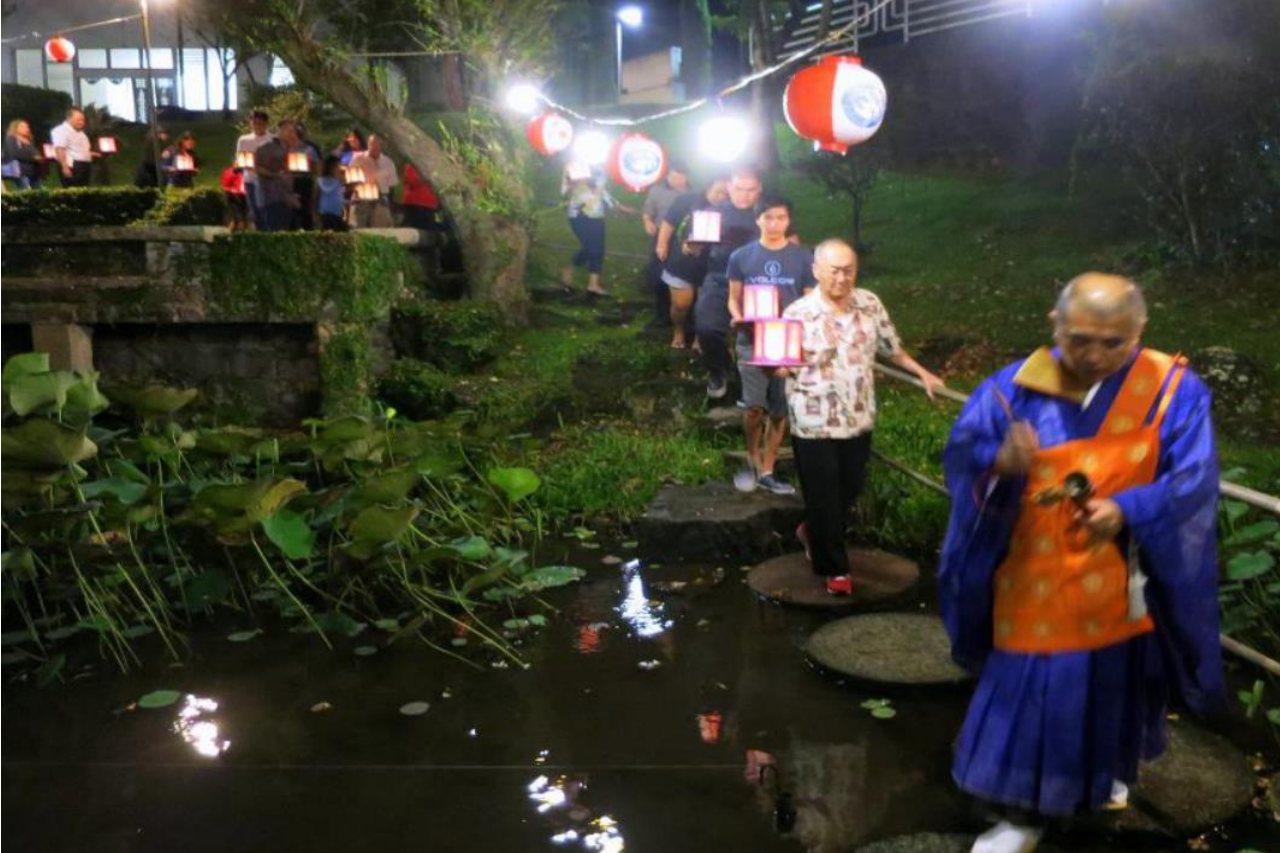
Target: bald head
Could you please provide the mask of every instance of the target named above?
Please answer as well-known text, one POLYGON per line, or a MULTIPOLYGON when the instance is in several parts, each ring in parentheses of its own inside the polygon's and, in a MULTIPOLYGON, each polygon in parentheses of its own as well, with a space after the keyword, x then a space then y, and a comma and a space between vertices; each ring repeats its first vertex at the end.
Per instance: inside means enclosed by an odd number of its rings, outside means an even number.
POLYGON ((841 305, 846 303, 856 286, 857 270, 857 254, 847 242, 837 238, 823 240, 815 249, 814 254, 813 273, 821 293, 831 303, 841 305))
POLYGON ((1095 319, 1107 321, 1128 321, 1140 328, 1146 322, 1147 316, 1145 301, 1138 285, 1131 280, 1118 275, 1096 272, 1088 272, 1074 278, 1066 284, 1060 293, 1053 315, 1056 325, 1060 326, 1073 316, 1086 315, 1095 319))
POLYGON ((1123 367, 1144 331, 1147 317, 1145 302, 1137 284, 1125 277, 1089 271, 1073 279, 1063 288, 1051 316, 1054 326, 1054 337, 1059 346, 1064 365, 1085 385, 1091 385, 1104 379, 1123 367))
POLYGON ((845 241, 838 238, 829 238, 818 244, 814 251, 815 262, 821 261, 837 266, 844 266, 856 261, 856 251, 845 241))

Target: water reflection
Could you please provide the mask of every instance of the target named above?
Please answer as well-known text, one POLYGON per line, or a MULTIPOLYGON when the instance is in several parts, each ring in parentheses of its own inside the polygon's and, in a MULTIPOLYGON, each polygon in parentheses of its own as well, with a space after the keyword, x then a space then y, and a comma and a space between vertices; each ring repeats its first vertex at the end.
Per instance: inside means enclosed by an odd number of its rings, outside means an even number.
POLYGON ((217 701, 208 697, 200 697, 188 694, 179 712, 173 730, 199 755, 209 758, 216 758, 230 747, 231 741, 220 738, 218 722, 205 716, 216 711, 219 706, 217 701))
POLYGON ((595 853, 619 853, 625 849, 625 840, 619 823, 609 815, 592 816, 592 811, 579 801, 588 787, 585 774, 552 776, 539 775, 526 786, 529 799, 537 804, 535 809, 552 824, 553 834, 549 837, 553 844, 578 848, 595 853))
POLYGON ((646 595, 643 579, 640 572, 640 560, 633 560, 625 564, 623 571, 623 600, 616 609, 619 614, 631 627, 636 636, 647 638, 659 636, 672 626, 672 622, 664 618, 665 606, 660 602, 651 601, 646 595))

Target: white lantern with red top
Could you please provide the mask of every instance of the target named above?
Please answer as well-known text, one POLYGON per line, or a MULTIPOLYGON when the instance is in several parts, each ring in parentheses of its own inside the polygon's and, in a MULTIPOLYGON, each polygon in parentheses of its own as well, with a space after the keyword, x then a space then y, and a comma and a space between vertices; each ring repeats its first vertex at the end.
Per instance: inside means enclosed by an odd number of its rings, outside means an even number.
POLYGON ((255 165, 255 153, 251 151, 236 151, 235 164, 236 168, 245 169, 253 169, 255 165))
POLYGON ((742 322, 747 323, 776 319, 780 316, 779 294, 776 286, 768 284, 745 284, 743 290, 742 322))
POLYGON ((56 147, 51 143, 44 143, 42 146, 42 155, 47 160, 53 160, 57 158, 56 147))
POLYGON ((568 149, 574 140, 574 126, 565 118, 556 112, 547 112, 535 118, 527 125, 526 136, 531 146, 543 156, 549 156, 557 154, 568 149))
POLYGON ((46 42, 43 50, 50 61, 56 63, 67 63, 72 61, 76 54, 76 47, 72 42, 61 35, 57 35, 46 42))
POLYGON ((182 153, 174 155, 173 162, 173 166, 174 170, 181 173, 192 172, 196 171, 194 157, 189 154, 182 153))
POLYGON ((609 156, 609 175, 615 182, 634 192, 641 192, 661 180, 667 170, 667 157, 661 145, 651 138, 641 133, 623 134, 615 143, 609 156))
POLYGON ((98 138, 97 142, 100 153, 107 155, 118 153, 118 144, 116 138, 111 136, 103 136, 98 138))
POLYGON ((358 166, 347 166, 344 170, 344 181, 348 184, 364 184, 366 180, 365 174, 363 168, 358 166))
POLYGON ((767 367, 797 367, 803 365, 803 335, 804 325, 802 321, 785 319, 771 319, 756 322, 754 326, 753 351, 751 360, 747 363, 754 366, 767 367))
POLYGON ((693 243, 719 243, 721 239, 721 213, 713 210, 697 210, 692 213, 690 231, 686 242, 693 243))
POLYGON ((311 171, 310 160, 307 152, 290 152, 287 156, 287 164, 290 172, 299 173, 306 173, 311 171))
POLYGON ((860 58, 855 56, 829 56, 795 74, 788 83, 784 96, 784 110, 788 123, 799 136, 814 141, 816 149, 844 154, 850 146, 863 143, 876 133, 882 123, 887 105, 887 94, 883 83, 878 76, 864 67, 860 58))

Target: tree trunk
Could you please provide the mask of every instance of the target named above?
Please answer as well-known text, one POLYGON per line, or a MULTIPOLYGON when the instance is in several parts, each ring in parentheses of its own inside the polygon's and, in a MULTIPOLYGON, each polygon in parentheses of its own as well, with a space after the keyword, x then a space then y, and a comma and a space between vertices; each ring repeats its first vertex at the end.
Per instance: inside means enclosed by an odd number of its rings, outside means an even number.
POLYGON ((699 9, 698 0, 681 0, 679 10, 679 23, 681 31, 682 58, 681 63, 681 79, 685 86, 685 96, 689 101, 705 95, 710 91, 712 81, 710 33, 699 9))
MULTIPOLYGON (((474 175, 455 162, 435 140, 381 97, 373 95, 354 74, 322 57, 318 46, 299 39, 277 44, 278 51, 301 85, 327 97, 358 121, 381 134, 392 149, 430 179, 439 197, 448 206, 460 243, 472 299, 494 302, 510 322, 522 323, 527 319, 528 295, 524 286, 524 271, 531 239, 527 228, 517 220, 484 212, 480 203, 482 190, 474 175)), ((528 188, 521 185, 511 187, 518 208, 527 203, 528 188)))
MULTIPOLYGON (((768 77, 751 84, 751 107, 753 119, 760 135, 757 151, 757 164, 761 169, 770 170, 776 166, 779 158, 774 127, 776 112, 774 106, 774 90, 768 77)), ((751 27, 752 31, 750 64, 753 74, 770 66, 772 54, 770 24, 767 1, 761 0, 753 4, 751 27)))

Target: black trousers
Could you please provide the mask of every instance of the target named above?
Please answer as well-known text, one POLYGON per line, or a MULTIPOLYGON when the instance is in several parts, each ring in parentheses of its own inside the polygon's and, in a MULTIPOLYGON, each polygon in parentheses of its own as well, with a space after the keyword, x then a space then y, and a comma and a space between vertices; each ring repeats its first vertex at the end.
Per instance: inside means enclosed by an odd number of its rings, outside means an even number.
POLYGON ((66 187, 86 187, 90 185, 90 181, 91 163, 87 161, 73 161, 72 166, 72 175, 68 178, 58 168, 58 173, 61 180, 61 186, 66 187))
POLYGON ((792 444, 803 497, 814 572, 820 575, 836 576, 850 573, 845 545, 848 513, 865 484, 867 467, 870 456, 872 434, 868 433, 845 439, 808 439, 792 436, 792 444))

